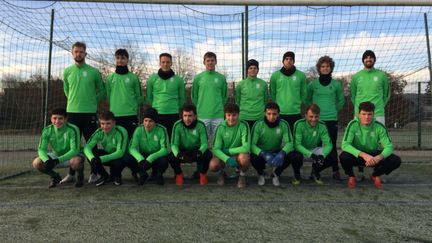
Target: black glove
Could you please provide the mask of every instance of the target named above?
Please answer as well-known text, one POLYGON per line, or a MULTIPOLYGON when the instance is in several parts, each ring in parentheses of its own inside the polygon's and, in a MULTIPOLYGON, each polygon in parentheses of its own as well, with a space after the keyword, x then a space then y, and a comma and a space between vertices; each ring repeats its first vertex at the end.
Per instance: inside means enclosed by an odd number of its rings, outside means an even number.
POLYGON ((145 171, 146 171, 151 168, 151 163, 147 160, 142 160, 138 162, 140 167, 145 171))
POLYGON ((101 159, 98 157, 93 157, 95 158, 91 159, 90 164, 94 166, 94 165, 101 164, 101 159))
POLYGON ((318 165, 322 166, 324 163, 324 157, 325 156, 321 155, 312 154, 311 157, 314 163, 316 163, 318 165))
POLYGON ((202 152, 199 150, 197 150, 195 155, 197 159, 201 157, 202 156, 202 152))
POLYGON ((187 158, 186 151, 180 151, 177 155, 176 157, 181 160, 184 160, 185 158, 186 156, 187 158))

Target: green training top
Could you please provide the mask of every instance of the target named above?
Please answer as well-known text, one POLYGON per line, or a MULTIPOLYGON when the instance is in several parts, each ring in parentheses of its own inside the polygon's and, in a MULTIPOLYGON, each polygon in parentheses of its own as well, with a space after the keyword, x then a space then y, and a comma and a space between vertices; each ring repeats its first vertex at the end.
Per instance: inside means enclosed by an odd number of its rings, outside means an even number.
POLYGON ((307 94, 307 83, 305 74, 301 71, 297 70, 290 76, 285 76, 280 70, 273 73, 270 80, 270 94, 273 101, 277 103, 280 107, 281 111, 280 113, 284 115, 292 115, 301 113, 301 106, 302 102, 305 103, 307 94))
POLYGON ((126 152, 128 141, 128 135, 126 130, 122 126, 116 125, 108 134, 104 133, 102 129, 100 128, 95 131, 84 148, 84 153, 89 160, 91 160, 95 157, 92 150, 98 144, 102 145, 104 151, 108 153, 107 155, 100 156, 101 162, 104 163, 109 162, 113 160, 122 158, 126 152))
POLYGON ((98 104, 105 95, 105 90, 101 75, 99 71, 95 68, 87 64, 84 64, 80 66, 74 64, 64 69, 64 92, 67 99, 67 112, 78 113, 96 113, 98 104))
POLYGON ((331 151, 333 147, 331 140, 329 136, 327 128, 324 122, 320 121, 313 127, 303 118, 297 121, 294 126, 294 146, 297 151, 301 153, 305 156, 309 158, 311 157, 312 153, 311 151, 320 145, 324 148, 322 152, 325 158, 331 151))
POLYGON ((235 100, 237 104, 240 108, 240 119, 245 120, 258 120, 264 117, 264 108, 266 103, 268 99, 268 88, 267 84, 264 80, 257 78, 251 78, 249 77, 239 82, 235 90, 235 100))
POLYGON ((362 70, 353 75, 352 80, 350 84, 351 100, 354 105, 355 111, 355 117, 358 113, 358 107, 360 103, 368 101, 372 102, 375 106, 375 116, 385 116, 385 106, 390 98, 390 93, 389 82, 386 73, 380 70, 376 69, 370 70, 362 70))
POLYGON ((213 150, 213 154, 226 163, 231 155, 236 155, 240 153, 246 153, 250 151, 250 131, 247 122, 239 120, 235 126, 229 127, 226 121, 223 122, 217 127, 214 140, 213 150), (228 155, 223 152, 223 150, 228 150, 228 155))
POLYGON ((156 124, 156 126, 150 131, 146 131, 143 125, 138 126, 135 130, 129 147, 129 151, 132 156, 139 162, 145 159, 149 162, 152 163, 159 158, 164 156, 168 154, 169 143, 166 128, 160 124, 156 124), (149 154, 147 158, 144 158, 143 154, 149 154))
POLYGON ((341 83, 339 81, 332 79, 329 85, 324 86, 320 83, 318 79, 314 79, 308 86, 307 93, 307 105, 313 103, 317 104, 320 108, 320 120, 327 121, 338 121, 338 113, 342 108, 345 102, 344 95, 342 89, 341 83))
POLYGON ((182 150, 199 149, 203 154, 207 150, 208 146, 208 141, 205 124, 201 121, 198 120, 196 126, 193 128, 188 128, 184 126, 184 125, 181 119, 174 124, 172 132, 171 141, 171 150, 175 156, 182 150))
POLYGON ((108 76, 106 81, 106 85, 107 99, 110 106, 110 111, 113 112, 116 117, 127 116, 132 116, 137 115, 138 110, 139 106, 143 101, 143 97, 140 82, 138 76, 131 72, 122 75, 121 74, 113 73, 108 76))
POLYGON ((78 154, 80 150, 80 132, 78 128, 74 125, 70 123, 65 123, 62 127, 58 129, 53 125, 48 126, 43 129, 38 148, 38 155, 43 162, 45 162, 49 159, 48 152, 48 147, 51 147, 52 151, 59 159, 60 163, 70 159, 78 154))
POLYGON ((387 130, 384 125, 379 122, 374 120, 369 126, 365 126, 361 125, 358 119, 353 119, 348 125, 346 129, 342 143, 342 150, 347 152, 358 158, 360 152, 370 153, 378 150, 383 147, 382 155, 386 158, 393 153, 393 146, 387 130))
POLYGON ((262 150, 273 153, 278 152, 282 149, 286 154, 293 150, 293 141, 289 125, 285 120, 281 119, 280 118, 279 123, 275 128, 271 128, 266 124, 264 120, 260 120, 255 123, 252 129, 252 142, 251 149, 254 154, 258 155, 262 150))
POLYGON ((166 80, 162 79, 158 74, 152 74, 147 81, 147 95, 146 99, 147 103, 157 110, 159 114, 178 114, 180 107, 184 106, 185 100, 185 82, 180 76, 176 75, 166 80))
POLYGON ((207 71, 207 70, 195 76, 192 87, 191 96, 192 101, 197 107, 197 114, 200 119, 208 119, 223 118, 224 116, 223 108, 228 98, 228 93, 226 79, 223 75, 215 71, 207 71))

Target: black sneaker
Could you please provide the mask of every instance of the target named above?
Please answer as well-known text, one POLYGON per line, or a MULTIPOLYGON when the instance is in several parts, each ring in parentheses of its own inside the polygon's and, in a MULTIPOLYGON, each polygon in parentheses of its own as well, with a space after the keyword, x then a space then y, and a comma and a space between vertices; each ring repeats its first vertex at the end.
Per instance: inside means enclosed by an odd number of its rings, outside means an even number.
POLYGON ((144 174, 139 177, 138 182, 137 184, 140 185, 146 184, 145 183, 147 180, 149 176, 145 171, 144 174))
POLYGON ((101 186, 110 181, 109 176, 101 176, 95 183, 96 186, 101 186))
POLYGON ((75 187, 79 188, 83 186, 84 182, 84 176, 77 176, 77 180, 75 184, 75 187))
POLYGON ((122 185, 122 181, 121 177, 115 177, 114 180, 114 185, 118 186, 122 185))
POLYGON ((163 175, 158 173, 156 176, 156 183, 159 185, 164 185, 164 180, 163 175))
POLYGON ((52 178, 51 182, 49 184, 48 188, 53 188, 57 186, 57 184, 59 184, 62 179, 58 174, 56 177, 52 178))

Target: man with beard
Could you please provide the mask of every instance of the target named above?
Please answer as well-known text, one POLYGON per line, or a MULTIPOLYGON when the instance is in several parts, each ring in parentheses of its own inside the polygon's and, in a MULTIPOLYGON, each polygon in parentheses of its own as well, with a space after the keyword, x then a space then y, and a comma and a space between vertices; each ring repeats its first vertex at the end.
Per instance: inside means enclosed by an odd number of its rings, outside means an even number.
MULTIPOLYGON (((314 103, 320 107, 320 120, 324 122, 329 133, 332 143, 334 152, 337 153, 337 148, 336 144, 338 131, 338 113, 342 108, 345 102, 341 84, 339 81, 332 79, 332 74, 335 64, 332 58, 328 56, 320 57, 316 65, 316 69, 319 74, 319 78, 315 79, 308 85, 307 94, 307 103, 310 104, 314 103)), ((336 180, 342 180, 339 171, 338 161, 336 156, 336 160, 332 162, 333 178, 336 180)))
POLYGON ((115 72, 111 74, 107 77, 106 84, 107 100, 110 107, 110 111, 114 113, 117 125, 124 127, 127 131, 130 139, 138 123, 138 119, 137 114, 139 106, 143 100, 143 97, 139 77, 128 70, 128 63, 129 55, 126 49, 118 49, 115 53, 115 57, 116 67, 115 72))
POLYGON ((159 115, 159 119, 158 123, 164 126, 167 130, 169 136, 171 136, 173 124, 178 120, 178 112, 185 102, 185 85, 184 81, 180 76, 176 75, 172 69, 172 56, 168 53, 163 53, 159 55, 159 60, 160 68, 157 73, 151 75, 147 81, 146 101, 149 105, 157 110, 159 115))
POLYGON ((390 93, 389 82, 386 73, 380 70, 373 68, 376 61, 376 57, 374 52, 370 50, 366 50, 362 57, 362 61, 365 68, 353 75, 352 80, 350 84, 351 100, 355 108, 354 115, 360 114, 358 108, 360 103, 369 101, 373 103, 376 107, 375 112, 375 119, 381 123, 385 125, 385 106, 388 102, 390 98, 390 93))
POLYGON ((293 130, 294 123, 301 118, 301 106, 302 102, 305 104, 307 92, 307 83, 305 74, 294 66, 295 60, 295 56, 294 52, 288 51, 283 56, 283 67, 279 70, 273 73, 270 79, 270 94, 272 101, 277 103, 280 107, 281 111, 280 117, 289 123, 291 131, 293 130))
MULTIPOLYGON (((105 95, 105 89, 100 72, 95 68, 85 63, 86 54, 86 44, 82 42, 77 42, 72 45, 72 55, 75 63, 65 69, 63 77, 64 85, 64 92, 67 99, 67 103, 68 121, 78 127, 86 142, 97 128, 97 120, 96 113, 99 103, 105 95)), ((69 170, 69 174, 59 183, 73 182, 75 179, 73 170, 69 170)), ((98 179, 95 171, 91 171, 91 174, 89 178, 89 183, 93 183, 98 179)))
POLYGON ((175 173, 175 177, 176 185, 181 186, 184 182, 184 178, 180 163, 190 163, 197 162, 197 166, 199 169, 199 175, 200 185, 205 186, 208 182, 206 174, 208 169, 210 159, 212 158, 212 154, 208 149, 208 140, 205 125, 202 121, 197 120, 196 107, 193 105, 186 105, 182 107, 180 114, 181 119, 174 124, 173 131, 171 138, 171 152, 169 155, 169 161, 175 173))

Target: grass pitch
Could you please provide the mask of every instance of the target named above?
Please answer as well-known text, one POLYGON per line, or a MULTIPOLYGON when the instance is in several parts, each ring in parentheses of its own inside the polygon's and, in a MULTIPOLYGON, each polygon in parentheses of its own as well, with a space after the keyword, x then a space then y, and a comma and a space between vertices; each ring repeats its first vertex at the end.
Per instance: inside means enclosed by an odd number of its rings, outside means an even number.
MULTIPOLYGON (((127 169, 123 172, 125 178, 123 186, 106 185, 98 188, 87 184, 78 190, 71 185, 66 185, 51 189, 46 188, 49 178, 34 171, 11 179, 0 181, 0 238, 2 242, 30 241, 35 242, 81 242, 85 241, 104 242, 192 242, 373 242, 431 242, 432 236, 432 196, 430 188, 432 171, 430 157, 421 162, 404 162, 400 169, 388 176, 382 190, 375 189, 369 180, 360 183, 356 189, 346 189, 346 181, 338 182, 331 179, 329 172, 323 173, 324 186, 317 186, 307 179, 298 187, 291 186, 291 168, 287 169, 282 176, 282 187, 274 188, 269 179, 264 187, 257 186, 257 176, 252 168, 248 174, 248 187, 241 189, 235 188, 235 180, 230 180, 225 187, 216 186, 216 174, 209 173, 209 186, 202 187, 196 182, 186 181, 186 185, 180 188, 174 184, 170 167, 166 174, 166 186, 148 184, 139 187, 133 184, 127 169)), ((306 162, 304 176, 308 175, 310 167, 306 162)), ((194 167, 184 166, 185 172, 190 173, 194 167)), ((60 172, 64 175, 67 171, 61 168, 60 172)))

